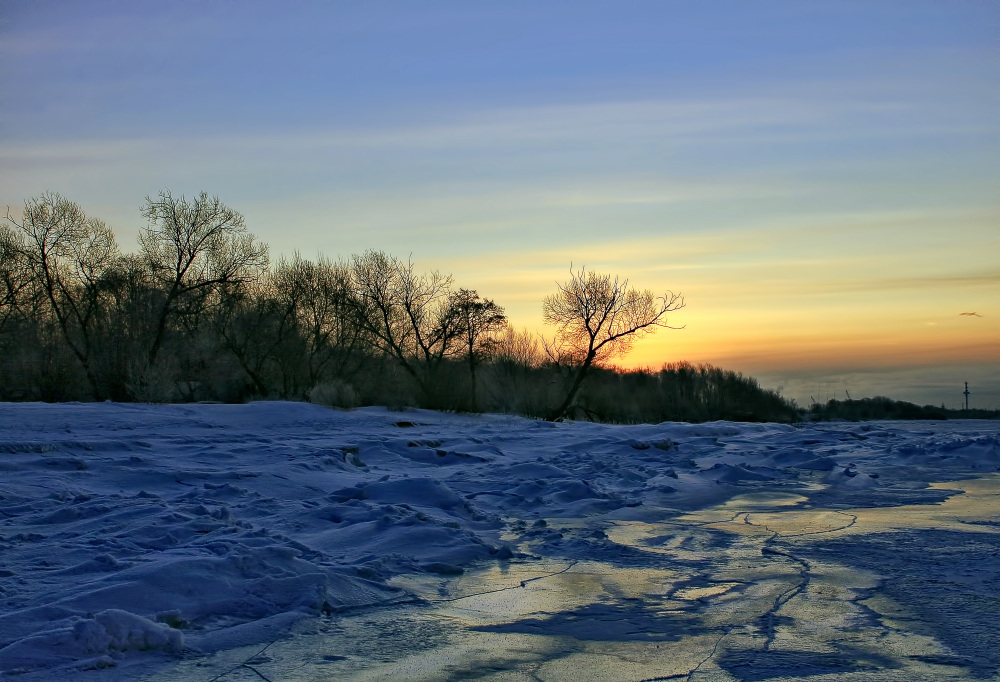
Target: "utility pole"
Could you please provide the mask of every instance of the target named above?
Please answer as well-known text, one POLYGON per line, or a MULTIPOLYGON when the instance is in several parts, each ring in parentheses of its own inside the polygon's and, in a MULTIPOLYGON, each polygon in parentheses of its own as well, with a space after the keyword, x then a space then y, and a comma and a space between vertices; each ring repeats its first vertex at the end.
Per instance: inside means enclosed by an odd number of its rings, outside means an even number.
POLYGON ((965 410, 968 411, 969 409, 969 398, 970 392, 968 387, 968 383, 966 380, 964 394, 965 398, 965 410))

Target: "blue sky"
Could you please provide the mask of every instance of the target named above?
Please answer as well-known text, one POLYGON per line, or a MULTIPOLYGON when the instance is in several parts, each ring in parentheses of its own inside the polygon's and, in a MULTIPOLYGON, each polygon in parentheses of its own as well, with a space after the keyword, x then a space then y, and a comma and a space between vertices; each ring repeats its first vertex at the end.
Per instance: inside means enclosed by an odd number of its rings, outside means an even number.
POLYGON ((921 402, 958 404, 964 379, 985 408, 1000 403, 1000 57, 1000 5, 986 1, 654 2, 93 2, 0 2, 0 200, 15 209, 47 188, 60 192, 111 224, 126 250, 134 248, 142 199, 164 188, 190 195, 205 189, 245 214, 251 231, 271 246, 272 255, 345 256, 375 247, 443 272, 505 306, 515 324, 542 331, 540 303, 573 264, 619 273, 643 288, 682 290, 689 304, 673 321, 687 327, 642 341, 625 363, 653 366, 684 359, 745 371, 800 401, 880 393, 921 402))

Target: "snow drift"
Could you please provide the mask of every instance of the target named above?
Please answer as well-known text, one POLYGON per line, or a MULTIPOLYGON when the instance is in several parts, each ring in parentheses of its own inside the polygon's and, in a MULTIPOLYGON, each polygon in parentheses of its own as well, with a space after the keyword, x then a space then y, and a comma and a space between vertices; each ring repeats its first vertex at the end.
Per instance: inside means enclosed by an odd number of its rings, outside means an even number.
POLYGON ((782 425, 718 423, 615 426, 584 423, 549 423, 498 415, 472 416, 366 408, 347 413, 299 403, 264 402, 242 405, 2 404, 0 417, 0 675, 51 675, 58 671, 107 668, 144 656, 173 656, 265 641, 303 615, 341 612, 414 599, 386 581, 399 573, 459 574, 472 564, 507 560, 523 551, 522 540, 567 555, 609 550, 598 535, 572 541, 547 528, 546 519, 591 517, 654 520, 719 503, 763 486, 809 491, 832 506, 875 506, 938 501, 951 494, 923 483, 996 472, 1000 466, 1000 442, 995 424, 919 423, 782 425))

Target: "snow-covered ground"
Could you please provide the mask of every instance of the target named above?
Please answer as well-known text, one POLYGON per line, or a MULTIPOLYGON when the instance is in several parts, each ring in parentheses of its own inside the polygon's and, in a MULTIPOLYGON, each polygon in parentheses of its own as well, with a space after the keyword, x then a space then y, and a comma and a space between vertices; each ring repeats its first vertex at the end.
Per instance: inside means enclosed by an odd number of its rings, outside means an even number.
POLYGON ((239 405, 0 404, 0 677, 38 681, 72 673, 80 679, 443 679, 452 678, 539 679, 777 679, 809 676, 815 679, 992 679, 1000 669, 1000 424, 989 421, 788 425, 719 423, 618 426, 368 408, 346 412, 298 403, 263 402, 239 405))

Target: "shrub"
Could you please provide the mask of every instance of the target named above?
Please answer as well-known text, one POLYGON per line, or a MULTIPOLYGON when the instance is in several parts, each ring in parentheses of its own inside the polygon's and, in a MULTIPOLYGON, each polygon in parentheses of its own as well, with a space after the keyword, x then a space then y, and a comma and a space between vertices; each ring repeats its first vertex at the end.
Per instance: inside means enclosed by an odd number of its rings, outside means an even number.
POLYGON ((311 403, 340 408, 349 409, 359 406, 359 398, 358 393, 353 386, 346 382, 338 379, 322 382, 312 387, 308 393, 308 399, 311 403))

